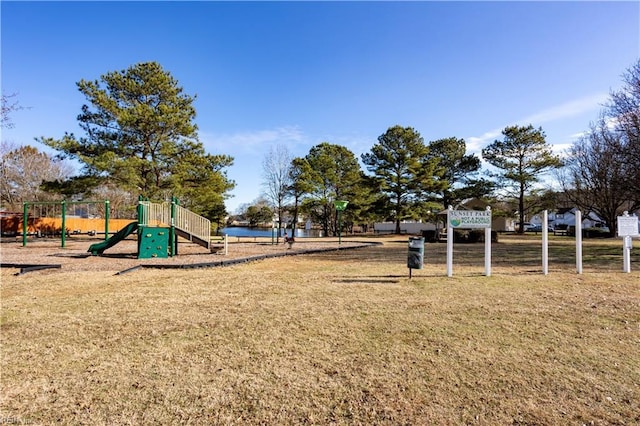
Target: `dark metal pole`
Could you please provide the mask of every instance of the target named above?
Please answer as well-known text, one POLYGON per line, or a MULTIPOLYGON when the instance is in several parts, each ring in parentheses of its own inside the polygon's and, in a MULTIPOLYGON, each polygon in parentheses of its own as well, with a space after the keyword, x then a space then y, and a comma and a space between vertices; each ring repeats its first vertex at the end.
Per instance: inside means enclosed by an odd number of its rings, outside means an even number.
POLYGON ((338 224, 339 230, 338 228, 339 240, 339 245, 341 245, 341 222, 342 210, 339 210, 338 213, 338 224))

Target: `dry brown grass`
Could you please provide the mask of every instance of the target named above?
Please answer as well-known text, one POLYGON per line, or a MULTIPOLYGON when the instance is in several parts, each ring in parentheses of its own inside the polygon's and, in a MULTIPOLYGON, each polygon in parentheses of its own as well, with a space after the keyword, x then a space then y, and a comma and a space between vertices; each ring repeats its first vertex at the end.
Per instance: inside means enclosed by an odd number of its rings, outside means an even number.
POLYGON ((575 275, 572 246, 559 238, 553 242, 549 276, 541 276, 539 238, 506 238, 494 247, 493 276, 483 277, 482 245, 456 245, 454 278, 445 277, 444 244, 426 244, 427 265, 408 279, 406 238, 386 238, 383 246, 313 255, 279 258, 224 268, 178 271, 144 270, 121 276, 85 271, 39 272, 17 277, 3 273, 1 324, 2 362, 0 419, 36 424, 390 424, 534 424, 539 425, 640 424, 640 260, 634 252, 631 275, 622 273, 621 241, 588 241, 585 247, 585 274, 575 275))

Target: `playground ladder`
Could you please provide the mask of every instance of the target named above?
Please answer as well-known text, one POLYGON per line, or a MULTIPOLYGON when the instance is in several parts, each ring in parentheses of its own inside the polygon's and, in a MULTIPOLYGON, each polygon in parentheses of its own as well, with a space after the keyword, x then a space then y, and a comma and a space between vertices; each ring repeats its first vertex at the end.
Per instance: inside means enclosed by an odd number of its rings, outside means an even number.
POLYGON ((177 235, 204 247, 210 250, 210 236, 211 224, 209 220, 175 203, 155 203, 147 201, 139 201, 142 206, 140 222, 140 226, 174 226, 177 235), (172 219, 172 207, 173 209, 173 222, 172 219))

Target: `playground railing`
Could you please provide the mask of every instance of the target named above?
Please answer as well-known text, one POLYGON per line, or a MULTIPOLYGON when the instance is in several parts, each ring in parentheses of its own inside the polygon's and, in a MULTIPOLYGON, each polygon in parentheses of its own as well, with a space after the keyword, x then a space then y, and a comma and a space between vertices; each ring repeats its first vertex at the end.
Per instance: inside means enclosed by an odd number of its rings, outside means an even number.
POLYGON ((179 229, 192 235, 204 241, 210 241, 211 225, 210 220, 207 219, 179 205, 175 205, 175 213, 174 220, 175 218, 174 226, 179 229))
POLYGON ((167 203, 155 203, 147 201, 141 201, 140 203, 142 207, 139 221, 141 226, 171 226, 171 204, 167 203))

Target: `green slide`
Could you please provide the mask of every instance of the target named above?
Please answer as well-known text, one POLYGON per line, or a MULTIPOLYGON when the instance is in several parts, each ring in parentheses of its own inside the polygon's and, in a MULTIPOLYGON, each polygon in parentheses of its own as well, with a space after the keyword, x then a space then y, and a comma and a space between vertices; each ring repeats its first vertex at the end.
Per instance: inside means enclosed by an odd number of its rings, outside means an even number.
POLYGON ((131 222, 108 239, 102 242, 93 244, 89 247, 88 252, 90 252, 94 255, 102 254, 105 250, 113 246, 119 242, 123 240, 138 229, 138 222, 131 222))

